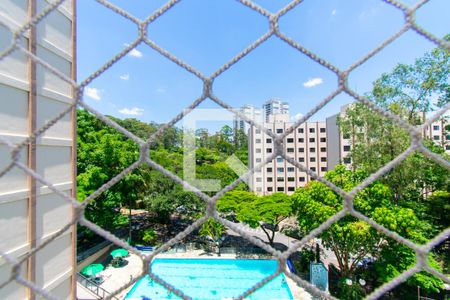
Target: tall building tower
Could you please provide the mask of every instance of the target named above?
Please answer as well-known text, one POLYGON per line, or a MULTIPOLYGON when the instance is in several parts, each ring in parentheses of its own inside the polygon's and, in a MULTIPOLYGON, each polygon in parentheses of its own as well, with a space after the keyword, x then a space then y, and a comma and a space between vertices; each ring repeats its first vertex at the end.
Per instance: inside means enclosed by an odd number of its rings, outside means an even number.
POLYGON ((273 98, 264 103, 263 105, 263 109, 265 116, 265 122, 269 122, 269 117, 272 115, 278 114, 289 115, 289 105, 287 102, 283 102, 279 99, 273 98))
MULTIPOLYGON (((0 61, 0 136, 14 144, 20 144, 35 131, 69 107, 73 100, 72 87, 18 50, 0 61)), ((19 259, 27 257, 27 252, 46 241, 72 219, 73 211, 71 204, 42 184, 16 167, 0 178, 0 251, 11 257, 19 259)), ((21 150, 20 162, 41 175, 58 189, 70 195, 75 195, 75 161, 76 151, 75 126, 76 114, 75 109, 21 150)), ((60 299, 75 299, 76 267, 76 258, 75 247, 77 227, 73 226, 33 255, 27 258, 21 266, 21 276, 60 299)), ((75 79, 74 6, 76 0, 68 0, 24 34, 21 43, 31 52, 70 78, 75 79)), ((0 5, 0 21, 11 29, 0 26, 0 52, 11 43, 10 31, 15 31, 48 6, 49 2, 36 0, 20 1, 1 0, 0 5)), ((31 290, 13 281, 0 289, 0 299, 38 299, 31 290)), ((0 170, 4 170, 11 162, 11 149, 0 142, 0 170)), ((0 258, 0 277, 4 283, 10 276, 12 267, 4 259, 0 258)))
MULTIPOLYGON (((263 123, 263 113, 262 109, 258 108, 253 107, 255 106, 249 105, 245 105, 239 109, 239 112, 244 115, 248 118, 254 121, 259 123, 263 123)), ((248 131, 250 127, 250 124, 243 120, 239 118, 234 117, 234 121, 233 122, 235 131, 237 130, 241 130, 246 134, 248 134, 248 131)))
MULTIPOLYGON (((326 124, 323 122, 311 122, 309 123, 304 123, 287 136, 284 142, 285 154, 320 176, 324 176, 327 170, 327 147, 326 124)), ((255 172, 249 181, 251 189, 259 195, 265 195, 277 192, 284 192, 291 195, 297 188, 305 186, 309 181, 313 180, 309 175, 294 166, 281 157, 277 157, 263 168, 255 172)), ((274 144, 272 138, 260 130, 252 126, 249 132, 249 168, 253 168, 264 160, 274 152, 274 144)), ((293 125, 289 120, 289 114, 277 114, 269 116, 269 121, 263 125, 274 133, 281 134, 293 125)))

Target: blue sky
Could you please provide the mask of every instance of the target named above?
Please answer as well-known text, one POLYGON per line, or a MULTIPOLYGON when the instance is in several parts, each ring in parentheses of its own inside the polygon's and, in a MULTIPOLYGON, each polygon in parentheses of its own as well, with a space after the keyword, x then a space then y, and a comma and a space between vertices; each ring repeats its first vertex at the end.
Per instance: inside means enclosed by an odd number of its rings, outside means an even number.
MULTIPOLYGON (((268 23, 265 18, 234 0, 183 0, 149 26, 148 38, 208 76, 268 31, 268 23)), ((85 101, 103 113, 123 118, 134 117, 144 121, 167 122, 202 94, 202 82, 193 75, 181 68, 146 45, 142 44, 86 87, 85 101)), ((379 0, 306 0, 280 19, 280 30, 284 33, 321 57, 341 68, 346 68, 400 29, 404 20, 401 12, 379 0)), ((216 79, 214 83, 214 94, 234 107, 250 104, 259 107, 267 100, 275 96, 290 103, 291 115, 305 114, 337 87, 337 77, 332 72, 311 60, 276 37, 272 37, 251 53, 216 79)), ((137 38, 137 26, 94 1, 78 1, 78 81, 83 80, 137 38)), ((411 63, 435 46, 410 30, 351 74, 349 85, 361 93, 370 91, 372 82, 384 72, 388 72, 398 63, 411 63)), ((432 0, 417 12, 417 22, 436 36, 442 37, 450 31, 450 0, 432 0)), ((109 0, 142 20, 166 2, 159 0, 109 0)), ((342 93, 310 119, 321 120, 339 111, 340 106, 353 100, 342 93)), ((259 5, 274 13, 290 1, 282 0, 253 0, 259 5)), ((216 104, 209 100, 200 108, 218 108, 216 104)), ((404 4, 411 5, 417 1, 403 0, 404 4)))

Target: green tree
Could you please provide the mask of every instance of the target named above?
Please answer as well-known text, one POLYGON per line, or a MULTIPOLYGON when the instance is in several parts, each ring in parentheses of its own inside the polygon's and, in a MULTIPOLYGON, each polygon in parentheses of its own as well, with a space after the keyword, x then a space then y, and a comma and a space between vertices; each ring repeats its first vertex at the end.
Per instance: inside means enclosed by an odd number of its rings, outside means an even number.
MULTIPOLYGON (((437 48, 417 60, 412 65, 398 64, 391 73, 382 74, 380 78, 374 82, 373 90, 366 96, 376 105, 399 116, 403 120, 413 125, 422 124, 427 113, 450 102, 450 58, 448 50, 437 48)), ((410 135, 389 118, 384 117, 373 111, 363 104, 358 102, 349 106, 344 116, 339 119, 339 124, 344 136, 350 138, 351 144, 351 155, 353 169, 363 168, 370 173, 375 172, 394 159, 410 146, 410 135)), ((448 176, 441 176, 448 171, 420 153, 414 153, 383 177, 382 182, 390 187, 393 191, 392 196, 397 203, 401 201, 413 201, 412 206, 435 190, 444 190, 448 185, 448 176)), ((431 151, 445 156, 442 145, 437 148, 432 140, 424 143, 431 151)), ((449 34, 445 39, 450 40, 449 34)))
MULTIPOLYGON (((375 231, 365 222, 349 217, 344 217, 320 235, 324 247, 331 250, 335 254, 342 277, 347 277, 352 276, 359 262, 364 258, 375 251, 375 247, 380 241, 380 239, 375 231)), ((309 232, 317 227, 328 219, 342 209, 342 198, 338 196, 324 184, 315 181, 310 183, 304 188, 298 189, 293 195, 293 209, 302 230, 309 232)), ((373 201, 384 200, 379 198, 373 201)), ((361 202, 365 200, 361 198, 361 202)))
POLYGON ((281 193, 276 193, 271 195, 259 197, 250 192, 240 191, 231 191, 224 195, 217 203, 218 210, 224 213, 228 213, 232 212, 238 220, 249 225, 250 227, 255 228, 260 227, 266 235, 270 245, 274 244, 275 233, 279 230, 278 225, 292 214, 291 201, 290 197, 288 195, 281 193))
MULTIPOLYGON (((414 265, 415 256, 414 251, 379 233, 368 224, 352 217, 346 216, 334 224, 320 235, 323 245, 335 254, 342 277, 352 277, 357 269, 358 262, 369 255, 376 260, 377 277, 380 283, 387 281, 414 265)), ((389 229, 417 243, 423 243, 427 241, 424 232, 428 230, 430 224, 419 219, 412 209, 393 204, 391 200, 391 189, 380 182, 374 182, 357 194, 354 200, 355 209, 389 229)), ((293 195, 293 209, 299 222, 299 226, 306 231, 311 231, 343 208, 343 199, 323 183, 312 181, 304 188, 298 189, 293 195)), ((347 191, 360 184, 367 175, 363 170, 351 171, 342 166, 338 166, 333 170, 327 172, 326 179, 347 191)), ((411 286, 417 284, 426 291, 434 292, 442 287, 442 281, 424 273, 419 273, 406 282, 411 286)), ((431 256, 432 265, 439 267, 431 256)))
MULTIPOLYGON (((222 237, 226 231, 226 227, 220 223, 215 220, 210 218, 202 225, 199 231, 200 236, 202 236, 210 240, 214 245, 217 249, 217 251, 220 251, 220 242, 222 237)), ((219 254, 220 256, 220 252, 218 252, 219 254)))

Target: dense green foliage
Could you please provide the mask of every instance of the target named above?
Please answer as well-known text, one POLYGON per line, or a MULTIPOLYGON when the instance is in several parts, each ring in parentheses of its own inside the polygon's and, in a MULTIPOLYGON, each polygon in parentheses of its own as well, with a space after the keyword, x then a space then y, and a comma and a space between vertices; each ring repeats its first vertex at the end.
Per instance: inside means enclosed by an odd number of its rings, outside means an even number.
MULTIPOLYGON (((416 243, 423 244, 448 226, 450 176, 448 170, 419 152, 414 152, 382 177, 359 194, 355 201, 355 208, 387 228, 416 243)), ((448 51, 437 48, 409 65, 398 64, 391 73, 384 74, 374 83, 373 90, 366 96, 378 106, 396 115, 401 119, 413 125, 421 125, 429 112, 450 103, 450 56, 448 51)), ((390 119, 380 115, 361 103, 354 103, 348 107, 345 114, 339 121, 343 135, 349 138, 351 143, 350 155, 353 174, 363 174, 354 183, 361 181, 370 174, 377 171, 405 151, 411 145, 411 138, 408 132, 403 129, 390 119)), ((415 263, 415 253, 407 247, 377 233, 365 224, 363 237, 352 237, 357 243, 362 238, 366 239, 364 249, 375 261, 372 279, 380 284, 395 277, 415 263)), ((437 293, 442 287, 442 281, 422 271, 406 281, 407 288, 397 289, 394 296, 405 299, 414 296, 416 286, 420 286, 425 293, 437 293)), ((328 198, 313 197, 308 194, 309 189, 328 189, 311 186, 296 193, 297 203, 311 203, 329 215, 340 209, 340 198, 337 202, 329 201, 336 199, 328 193, 328 198)), ((334 253, 340 252, 343 248, 335 244, 341 244, 340 236, 335 236, 336 226, 344 226, 357 222, 345 218, 330 228, 323 238, 332 240, 328 247, 335 247, 334 253)), ((428 258, 431 266, 441 270, 448 264, 448 251, 436 252, 428 258)), ((445 154, 444 148, 448 141, 443 138, 438 144, 431 140, 425 140, 424 145, 433 152, 449 160, 449 156, 445 154)), ((338 168, 332 172, 328 172, 327 177, 338 185, 334 174, 344 172, 338 168)), ((299 211, 312 218, 313 214, 304 207, 299 211)), ((345 260, 340 271, 355 269, 345 267, 345 260)), ((357 251, 349 251, 351 256, 357 257, 357 251)), ((353 232, 350 227, 343 231, 353 232)))
MULTIPOLYGON (((415 264, 415 255, 414 251, 381 234, 365 222, 354 218, 349 215, 334 224, 321 235, 323 245, 334 253, 338 262, 342 278, 354 276, 360 262, 365 258, 370 257, 375 260, 376 281, 380 284, 393 278, 415 264)), ((412 209, 399 206, 391 201, 392 196, 389 187, 379 182, 375 182, 357 194, 354 203, 355 209, 378 223, 412 241, 418 243, 426 242, 427 229, 431 226, 425 221, 420 220, 412 209)), ((311 231, 343 208, 343 199, 323 183, 313 181, 304 188, 298 189, 293 196, 293 208, 299 222, 299 226, 307 231, 311 231)), ((360 170, 355 172, 348 170, 343 166, 337 166, 334 170, 327 172, 326 179, 347 191, 359 184, 368 174, 360 170)), ((425 291, 438 292, 443 286, 442 281, 424 273, 419 273, 406 282, 412 286, 420 285, 425 291)), ((430 257, 430 262, 440 270, 440 266, 430 257)))
MULTIPOLYGON (((86 210, 87 219, 108 230, 113 230, 127 225, 127 217, 120 213, 120 207, 136 207, 139 201, 161 223, 170 224, 172 215, 176 213, 184 218, 190 219, 195 218, 203 211, 205 206, 204 202, 195 195, 159 172, 145 165, 141 165, 107 190, 98 195, 96 199, 89 204, 86 210)), ((136 143, 114 129, 108 126, 91 114, 84 110, 78 110, 77 119, 77 142, 78 150, 77 167, 78 171, 77 182, 77 194, 79 201, 83 200, 121 172, 139 158, 139 149, 136 143)), ((210 134, 205 130, 198 130, 196 137, 196 143, 201 146, 196 150, 196 174, 197 178, 219 179, 223 188, 238 177, 224 162, 232 153, 243 159, 245 164, 247 160, 247 143, 246 136, 240 132, 235 133, 226 125, 221 131, 215 134, 210 134)), ((150 149, 150 155, 153 160, 178 176, 183 177, 183 130, 176 128, 168 128, 155 140, 150 149)), ((111 117, 114 121, 140 138, 145 140, 159 129, 160 125, 152 123, 148 124, 135 119, 128 119, 122 120, 111 117)), ((240 184, 237 189, 247 189, 246 185, 240 184)))

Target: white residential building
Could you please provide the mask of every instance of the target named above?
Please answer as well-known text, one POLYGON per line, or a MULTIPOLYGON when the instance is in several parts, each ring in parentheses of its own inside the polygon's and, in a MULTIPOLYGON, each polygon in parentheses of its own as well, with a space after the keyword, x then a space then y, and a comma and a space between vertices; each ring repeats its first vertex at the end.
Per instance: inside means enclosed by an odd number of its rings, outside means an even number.
MULTIPOLYGON (((239 109, 239 112, 247 117, 247 118, 259 123, 263 123, 264 122, 263 115, 263 110, 259 108, 255 108, 254 106, 250 105, 245 105, 239 109)), ((239 118, 234 117, 233 123, 235 132, 237 129, 241 130, 246 134, 247 134, 250 127, 249 123, 239 118)))
POLYGON ((269 116, 278 114, 289 115, 289 105, 287 102, 283 102, 279 99, 275 98, 272 98, 263 104, 263 109, 265 118, 265 122, 270 122, 269 120, 269 116))
MULTIPOLYGON (((311 122, 303 124, 286 137, 284 144, 286 155, 297 161, 320 176, 323 176, 327 170, 327 145, 326 126, 325 122, 311 122)), ((261 169, 256 172, 249 181, 252 190, 258 194, 263 195, 270 194, 276 192, 284 192, 288 194, 292 194, 296 188, 305 186, 312 178, 293 165, 287 162, 282 157, 278 157, 261 169)), ((274 146, 273 139, 264 132, 252 126, 249 132, 249 168, 252 168, 262 162, 274 152, 274 146)), ((275 134, 281 134, 295 123, 289 122, 289 114, 276 114, 269 117, 269 121, 263 125, 275 134)))
POLYGON ((432 123, 432 125, 428 127, 424 130, 424 137, 431 139, 437 145, 442 146, 447 154, 450 154, 450 125, 449 116, 446 116, 432 123))
MULTIPOLYGON (((0 61, 0 136, 15 144, 23 142, 31 133, 45 125, 49 120, 53 119, 73 102, 71 86, 32 60, 19 50, 0 61)), ((73 215, 72 205, 42 184, 16 167, 0 178, 0 251, 12 257, 19 259, 26 257, 28 251, 40 245, 69 222, 73 215)), ((75 195, 75 170, 76 144, 75 133, 75 109, 21 150, 20 161, 52 183, 56 188, 70 195, 75 195)), ((60 299, 75 299, 76 255, 75 251, 76 233, 76 226, 72 226, 66 231, 26 260, 21 267, 21 276, 60 299)), ((74 0, 65 2, 25 34, 21 44, 70 78, 75 79, 75 49, 74 0)), ((0 20, 14 31, 28 21, 37 12, 41 12, 49 5, 50 1, 38 0, 20 1, 10 0, 0 0, 0 20)), ((0 289, 0 299, 33 299, 37 298, 29 289, 13 281, 0 289)), ((11 162, 10 148, 0 142, 0 170, 4 170, 11 162)), ((4 26, 0 26, 0 52, 12 42, 10 32, 4 26)), ((10 278, 11 266, 4 259, 0 258, 0 277, 2 282, 10 278)))

